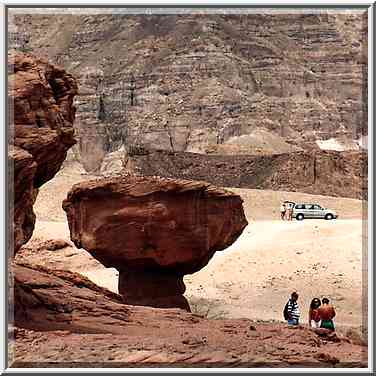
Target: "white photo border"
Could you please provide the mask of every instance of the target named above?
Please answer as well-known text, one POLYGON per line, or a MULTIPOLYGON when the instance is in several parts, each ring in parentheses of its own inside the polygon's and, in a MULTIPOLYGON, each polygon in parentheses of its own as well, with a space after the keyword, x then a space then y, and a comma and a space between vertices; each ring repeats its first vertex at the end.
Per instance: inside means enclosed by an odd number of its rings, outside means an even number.
POLYGON ((1 8, 0 12, 2 35, 0 47, 3 54, 3 62, 0 66, 2 81, 0 108, 3 122, 3 136, 1 146, 4 158, 0 166, 3 186, 0 203, 3 225, 1 229, 0 237, 3 241, 3 248, 1 262, 4 278, 1 288, 1 295, 3 306, 0 317, 2 322, 0 336, 3 340, 1 346, 0 369, 6 373, 14 374, 21 373, 116 373, 247 373, 251 371, 259 373, 359 373, 374 373, 374 357, 373 353, 375 333, 374 318, 375 307, 374 290, 374 281, 375 259, 373 255, 373 222, 375 206, 373 194, 375 173, 374 154, 375 133, 373 129, 374 120, 373 113, 374 85, 375 87, 374 68, 375 53, 374 46, 374 32, 375 6, 372 2, 364 1, 334 0, 326 1, 312 0, 308 2, 294 1, 285 2, 276 0, 259 2, 241 1, 237 2, 208 0, 201 4, 194 0, 188 0, 183 2, 168 0, 161 2, 153 0, 126 1, 122 0, 113 0, 105 5, 103 2, 82 0, 78 3, 73 0, 67 0, 63 2, 43 0, 34 3, 19 0, 7 1, 0 0, 1 8), (193 9, 206 8, 213 10, 229 7, 233 9, 245 8, 250 9, 271 9, 288 10, 295 9, 300 11, 324 8, 329 8, 338 11, 342 9, 362 9, 368 12, 368 157, 368 226, 364 229, 368 234, 368 244, 364 245, 368 250, 366 258, 368 265, 368 272, 363 277, 368 279, 368 368, 340 368, 334 369, 304 368, 282 369, 258 368, 239 369, 225 368, 138 368, 122 368, 118 369, 108 368, 8 368, 8 345, 7 341, 8 333, 8 252, 7 248, 8 240, 8 206, 9 198, 8 191, 10 182, 8 177, 9 169, 7 162, 7 142, 8 136, 7 127, 9 118, 7 96, 7 14, 9 9, 23 11, 27 9, 36 12, 40 9, 50 8, 50 11, 58 13, 64 8, 72 8, 101 9, 106 12, 111 12, 110 8, 130 8, 134 12, 141 8, 159 9, 172 11, 176 9, 189 8, 193 9))

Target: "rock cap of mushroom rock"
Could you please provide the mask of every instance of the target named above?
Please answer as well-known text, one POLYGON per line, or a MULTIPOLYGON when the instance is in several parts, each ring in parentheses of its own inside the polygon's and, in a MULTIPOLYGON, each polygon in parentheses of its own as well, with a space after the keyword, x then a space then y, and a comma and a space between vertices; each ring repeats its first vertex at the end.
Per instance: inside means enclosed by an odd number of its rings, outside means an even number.
POLYGON ((179 275, 194 273, 206 265, 215 252, 227 248, 238 238, 247 224, 242 205, 242 200, 240 196, 202 181, 190 181, 157 177, 119 176, 118 177, 98 179, 75 184, 71 189, 63 203, 63 208, 67 214, 72 240, 77 247, 84 248, 107 267, 114 267, 119 270, 162 271, 179 275))

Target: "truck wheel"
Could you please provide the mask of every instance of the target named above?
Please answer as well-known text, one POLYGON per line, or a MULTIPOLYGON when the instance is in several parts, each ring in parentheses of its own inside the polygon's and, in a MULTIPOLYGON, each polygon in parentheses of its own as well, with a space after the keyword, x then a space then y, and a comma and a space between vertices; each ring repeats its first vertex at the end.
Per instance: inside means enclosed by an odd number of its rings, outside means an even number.
POLYGON ((332 220, 333 219, 333 215, 331 214, 327 214, 325 217, 326 220, 332 220))
POLYGON ((297 220, 303 220, 304 219, 304 215, 300 213, 300 215, 299 213, 296 217, 297 220))

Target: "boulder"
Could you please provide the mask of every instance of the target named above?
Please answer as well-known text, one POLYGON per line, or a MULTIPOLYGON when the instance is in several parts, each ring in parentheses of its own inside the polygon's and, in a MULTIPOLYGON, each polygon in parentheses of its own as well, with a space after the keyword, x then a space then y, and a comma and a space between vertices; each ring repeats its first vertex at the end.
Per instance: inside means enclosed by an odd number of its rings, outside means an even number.
POLYGON ((217 188, 206 182, 171 179, 155 177, 121 176, 79 183, 73 186, 62 205, 67 214, 72 240, 78 248, 84 248, 106 267, 113 267, 119 270, 119 291, 125 298, 128 303, 165 307, 176 306, 187 309, 187 302, 182 298, 185 290, 182 276, 196 272, 206 265, 215 252, 227 248, 238 238, 247 224, 240 196, 225 190, 217 188))
POLYGON ((66 157, 67 151, 75 143, 73 123, 75 115, 75 108, 72 101, 77 92, 77 84, 73 77, 60 68, 50 64, 45 60, 21 53, 11 51, 9 56, 8 77, 9 89, 8 93, 10 109, 8 161, 9 165, 9 182, 15 182, 11 194, 10 214, 13 219, 10 231, 10 248, 17 252, 21 245, 28 241, 34 228, 35 217, 32 208, 39 187, 52 178, 57 173, 66 157))

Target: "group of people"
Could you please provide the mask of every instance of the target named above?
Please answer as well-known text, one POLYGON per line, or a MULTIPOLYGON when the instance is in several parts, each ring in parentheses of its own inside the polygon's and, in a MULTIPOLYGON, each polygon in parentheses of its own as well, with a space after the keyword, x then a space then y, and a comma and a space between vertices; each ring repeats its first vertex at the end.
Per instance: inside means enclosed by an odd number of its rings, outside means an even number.
MULTIPOLYGON (((315 328, 323 328, 335 331, 335 326, 333 320, 336 315, 334 307, 330 304, 328 298, 323 298, 321 302, 319 298, 314 298, 311 302, 309 310, 308 321, 310 327, 315 328)), ((297 292, 293 292, 287 303, 285 307, 284 314, 285 318, 287 321, 288 325, 299 325, 300 313, 299 306, 297 301, 299 296, 297 292)))
POLYGON ((286 201, 282 203, 280 207, 281 219, 284 220, 290 220, 290 222, 293 218, 293 204, 290 202, 286 201))

